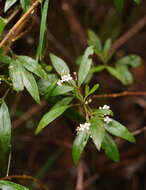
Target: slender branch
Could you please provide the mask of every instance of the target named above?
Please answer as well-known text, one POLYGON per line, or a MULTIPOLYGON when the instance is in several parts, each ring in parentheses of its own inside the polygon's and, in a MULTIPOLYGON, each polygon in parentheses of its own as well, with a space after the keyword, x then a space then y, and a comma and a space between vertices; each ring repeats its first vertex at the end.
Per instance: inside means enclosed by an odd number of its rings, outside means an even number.
POLYGON ((146 15, 141 19, 131 28, 124 34, 118 39, 113 43, 112 48, 115 50, 119 48, 131 38, 138 32, 146 25, 146 15))
POLYGON ((83 163, 81 160, 80 162, 77 169, 77 179, 76 190, 84 190, 84 179, 83 181, 84 175, 84 170, 83 166, 84 168, 83 163))
POLYGON ((31 180, 38 184, 39 184, 39 185, 41 188, 41 190, 49 190, 49 188, 39 180, 36 178, 31 176, 25 175, 11 175, 9 176, 5 176, 7 177, 0 178, 0 180, 4 180, 17 179, 31 180))
POLYGON ((92 99, 99 98, 116 98, 126 96, 146 96, 146 92, 133 92, 126 91, 118 93, 106 94, 94 95, 91 97, 92 99))
POLYGON ((24 15, 22 15, 22 16, 13 27, 12 27, 8 33, 0 43, 0 48, 5 48, 6 51, 8 47, 10 45, 17 34, 18 34, 19 28, 23 28, 22 27, 28 20, 32 14, 33 14, 34 10, 40 2, 40 0, 36 0, 24 15))

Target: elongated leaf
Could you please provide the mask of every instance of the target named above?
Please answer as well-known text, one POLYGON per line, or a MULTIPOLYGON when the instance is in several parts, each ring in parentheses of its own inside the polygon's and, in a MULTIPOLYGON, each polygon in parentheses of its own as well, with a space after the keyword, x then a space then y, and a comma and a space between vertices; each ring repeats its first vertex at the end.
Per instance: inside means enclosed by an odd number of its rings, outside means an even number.
POLYGON ((116 64, 120 65, 118 64, 123 65, 127 65, 128 67, 128 65, 132 67, 137 67, 141 65, 142 61, 140 57, 136 55, 128 55, 130 56, 126 56, 117 61, 116 64))
POLYGON ((20 0, 21 4, 22 7, 24 12, 26 12, 30 6, 31 4, 31 0, 20 0))
POLYGON ((18 58, 20 62, 20 64, 21 64, 29 71, 35 74, 41 78, 46 79, 48 78, 47 74, 42 68, 40 64, 38 64, 38 62, 30 57, 26 56, 18 56, 18 58))
POLYGON ((95 51, 95 53, 98 53, 96 54, 100 53, 100 52, 102 48, 101 42, 97 35, 93 32, 95 31, 89 30, 88 31, 88 45, 93 46, 95 51))
POLYGON ((37 103, 41 102, 40 101, 39 93, 37 84, 35 79, 34 76, 23 68, 22 77, 23 83, 25 87, 27 90, 37 103))
POLYGON ((4 180, 0 180, 0 189, 3 190, 29 190, 29 189, 21 185, 8 181, 4 180))
POLYGON ((92 63, 92 59, 90 57, 93 53, 93 47, 91 46, 89 46, 85 51, 84 55, 83 55, 79 69, 78 76, 78 85, 81 86, 81 85, 84 81, 86 78, 88 74, 92 63))
POLYGON ((52 109, 59 108, 61 106, 65 106, 69 104, 73 99, 73 97, 66 97, 56 103, 52 108, 52 109))
POLYGON ((1 105, 0 110, 0 161, 1 173, 2 171, 6 172, 6 168, 8 159, 8 154, 10 150, 11 144, 11 124, 8 108, 4 101, 1 105))
POLYGON ((0 16, 0 35, 1 35, 3 31, 6 24, 5 20, 0 16))
POLYGON ((49 0, 44 0, 44 3, 42 7, 41 20, 40 30, 39 43, 37 51, 37 56, 36 54, 37 60, 41 60, 43 56, 44 46, 45 38, 46 28, 47 16, 48 12, 49 0))
POLYGON ((99 84, 95 84, 90 90, 91 91, 89 91, 87 96, 91 95, 92 94, 97 90, 99 89, 99 84))
POLYGON ((73 143, 72 150, 72 155, 74 164, 78 164, 79 161, 82 153, 87 143, 89 138, 89 134, 88 131, 84 130, 85 131, 80 131, 77 135, 73 143))
POLYGON ((105 68, 105 66, 103 65, 98 65, 100 66, 95 66, 91 68, 90 72, 95 73, 96 72, 100 72, 104 70, 105 68))
POLYGON ((11 8, 17 1, 18 0, 6 0, 4 8, 4 12, 8 12, 6 11, 11 8))
POLYGON ((101 146, 105 133, 104 125, 103 121, 102 121, 98 119, 98 121, 95 117, 91 122, 91 128, 90 126, 91 132, 91 136, 95 145, 98 150, 100 150, 101 146))
POLYGON ((100 117, 100 118, 105 116, 106 115, 114 116, 113 115, 113 114, 112 110, 108 109, 96 109, 93 113, 95 116, 100 117))
POLYGON ((10 64, 9 67, 9 74, 13 84, 13 89, 17 91, 18 92, 23 90, 24 88, 23 80, 22 75, 23 69, 20 63, 16 60, 12 59, 10 64))
POLYGON ((47 113, 43 116, 38 125, 35 133, 37 134, 49 124, 58 117, 64 113, 62 112, 64 112, 71 106, 66 105, 68 106, 62 106, 52 109, 47 113))
POLYGON ((70 86, 66 85, 61 85, 63 86, 56 86, 52 92, 51 95, 52 96, 62 95, 67 93, 68 92, 72 91, 74 88, 70 86))
POLYGON ((63 60, 55 55, 54 54, 50 54, 50 58, 53 66, 55 70, 56 70, 58 74, 62 76, 62 75, 66 75, 70 73, 69 67, 67 65, 64 61, 65 60, 63 60))
POLYGON ((119 159, 119 152, 116 144, 112 138, 107 133, 106 132, 102 143, 102 147, 105 151, 105 154, 114 161, 116 162, 119 161, 120 157, 119 159))
POLYGON ((129 85, 133 83, 133 77, 130 71, 129 71, 127 66, 125 65, 120 65, 122 64, 118 65, 120 64, 116 65, 116 69, 119 74, 120 72, 120 81, 125 85, 129 85))
POLYGON ((133 135, 131 135, 133 134, 129 132, 127 128, 115 120, 113 118, 112 121, 107 125, 105 125, 106 130, 113 135, 120 137, 126 140, 131 142, 135 142, 135 139, 133 135))

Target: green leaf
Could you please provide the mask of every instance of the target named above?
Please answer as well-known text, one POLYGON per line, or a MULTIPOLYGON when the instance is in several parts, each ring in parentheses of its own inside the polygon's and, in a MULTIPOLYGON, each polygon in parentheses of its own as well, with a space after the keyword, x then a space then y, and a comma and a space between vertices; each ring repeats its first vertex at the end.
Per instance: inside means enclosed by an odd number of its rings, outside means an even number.
POLYGON ((0 189, 3 190, 29 190, 29 189, 21 185, 8 181, 4 180, 0 180, 0 189))
POLYGON ((119 161, 120 157, 119 159, 119 152, 116 144, 112 138, 111 137, 111 136, 106 133, 105 134, 102 144, 102 149, 106 150, 105 151, 105 154, 114 161, 116 162, 119 161))
POLYGON ((105 62, 107 62, 111 56, 111 55, 110 51, 112 42, 110 38, 108 38, 105 42, 102 52, 105 62), (110 54, 109 55, 109 53, 110 53, 110 54))
POLYGON ((11 62, 11 58, 9 56, 1 55, 0 53, 0 61, 1 63, 10 64, 11 62))
POLYGON ((121 81, 122 80, 120 72, 119 72, 114 68, 110 66, 107 66, 106 68, 109 73, 116 78, 121 81))
POLYGON ((0 15, 0 35, 1 35, 3 31, 6 24, 5 19, 3 19, 0 15))
POLYGON ((123 65, 128 65, 135 68, 136 67, 140 66, 142 62, 141 58, 139 56, 135 55, 128 55, 130 56, 126 56, 117 61, 116 64, 120 65, 118 64, 123 65))
POLYGON ((17 1, 18 0, 6 0, 4 8, 4 12, 7 12, 9 8, 10 9, 17 1))
POLYGON ((73 90, 74 88, 70 86, 66 85, 61 85, 63 86, 56 86, 52 92, 51 95, 52 96, 62 95, 67 93, 73 90))
POLYGON ((20 0, 21 4, 22 7, 24 12, 26 12, 29 8, 31 5, 31 0, 20 0))
POLYGON ((82 153, 88 141, 90 135, 89 134, 87 130, 83 130, 85 131, 80 131, 77 135, 73 143, 72 150, 72 155, 74 164, 75 164, 77 165, 80 159, 82 153))
POLYGON ((113 115, 113 114, 112 110, 108 109, 98 109, 94 110, 93 114, 98 117, 102 117, 102 118, 106 115, 114 116, 113 115))
POLYGON ((36 81, 33 75, 27 71, 23 68, 22 76, 23 82, 24 85, 27 90, 37 103, 40 103, 40 100, 38 88, 36 81))
POLYGON ((10 64, 9 67, 9 74, 13 84, 13 89, 17 91, 18 92, 23 90, 24 88, 23 80, 22 76, 23 68, 20 63, 16 60, 12 59, 10 64))
POLYGON ((131 135, 133 134, 129 132, 127 128, 118 122, 113 119, 112 120, 108 125, 105 125, 105 129, 110 133, 113 135, 120 137, 126 140, 131 142, 135 142, 135 139, 133 135, 131 135))
POLYGON ((99 38, 94 32, 95 31, 89 30, 88 31, 88 44, 89 46, 93 46, 95 51, 95 53, 98 53, 96 54, 100 53, 100 52, 102 48, 101 42, 99 38))
POLYGON ((104 125, 103 121, 96 118, 95 117, 92 121, 91 119, 91 126, 90 128, 91 132, 91 136, 95 145, 98 150, 100 150, 101 146, 105 133, 104 125))
POLYGON ((114 0, 115 6, 116 4, 117 9, 121 11, 123 9, 124 5, 124 0, 114 0))
POLYGON ((92 63, 92 59, 90 57, 93 53, 93 47, 91 46, 89 46, 85 51, 84 55, 83 55, 79 69, 78 76, 78 85, 81 86, 81 85, 84 81, 86 78, 88 74, 92 63))
POLYGON ((42 60, 44 48, 45 36, 46 30, 47 16, 48 12, 49 0, 44 0, 44 3, 42 7, 41 20, 40 29, 39 44, 37 50, 37 56, 36 54, 37 60, 42 60))
POLYGON ((127 66, 125 65, 116 65, 116 69, 120 74, 120 81, 125 85, 129 85, 133 83, 133 77, 130 71, 129 71, 127 66))
POLYGON ((8 154, 10 150, 11 144, 11 124, 10 117, 7 105, 6 105, 4 101, 1 105, 0 110, 0 153, 1 151, 0 158, 0 164, 1 170, 7 171, 6 170, 8 158, 8 154))
POLYGON ((30 57, 28 56, 17 56, 17 57, 22 65, 29 71, 35 74, 39 77, 45 79, 49 78, 48 77, 47 74, 42 68, 40 64, 38 64, 38 62, 30 57))
POLYGON ((55 70, 56 70, 58 74, 62 76, 62 75, 66 75, 70 73, 69 67, 67 65, 64 61, 65 60, 63 60, 55 55, 54 54, 50 54, 50 58, 53 66, 55 70))
POLYGON ((58 117, 64 113, 70 106, 68 105, 72 100, 74 98, 70 97, 66 97, 68 98, 65 98, 55 104, 48 113, 45 114, 40 121, 37 127, 35 134, 37 134, 49 124, 53 121, 58 117))
POLYGON ((92 94, 97 90, 99 89, 99 84, 95 84, 90 90, 91 91, 89 91, 87 96, 91 95, 92 94))
POLYGON ((98 65, 100 66, 95 66, 91 68, 90 72, 95 73, 96 72, 100 72, 104 70, 105 68, 105 66, 103 65, 98 65))

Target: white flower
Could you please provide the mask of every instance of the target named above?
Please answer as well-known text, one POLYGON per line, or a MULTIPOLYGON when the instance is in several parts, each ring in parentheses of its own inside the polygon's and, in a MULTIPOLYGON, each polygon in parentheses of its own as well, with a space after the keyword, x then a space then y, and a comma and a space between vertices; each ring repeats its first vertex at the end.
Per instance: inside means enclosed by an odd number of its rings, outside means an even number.
POLYGON ((107 115, 104 119, 104 122, 108 124, 113 120, 108 116, 107 115))
POLYGON ((90 125, 92 124, 85 122, 87 123, 81 124, 79 125, 76 130, 77 132, 81 131, 88 130, 90 129, 90 125))
POLYGON ((67 82, 71 80, 72 80, 72 78, 70 74, 65 75, 61 76, 61 80, 59 79, 57 83, 59 86, 63 86, 62 85, 63 82, 67 82))
POLYGON ((86 105, 92 102, 92 99, 90 99, 86 101, 85 102, 86 105))
POLYGON ((106 105, 105 104, 102 108, 100 105, 99 109, 102 110, 109 110, 110 108, 110 106, 106 105))

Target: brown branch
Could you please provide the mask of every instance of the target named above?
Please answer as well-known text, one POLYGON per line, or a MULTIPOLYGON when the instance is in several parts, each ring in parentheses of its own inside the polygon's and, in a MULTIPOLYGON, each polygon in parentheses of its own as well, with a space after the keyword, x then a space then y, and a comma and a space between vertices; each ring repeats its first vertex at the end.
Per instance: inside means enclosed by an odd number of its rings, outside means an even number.
POLYGON ((49 190, 49 188, 39 180, 34 177, 26 175, 12 175, 8 176, 5 177, 1 178, 0 179, 1 180, 8 180, 13 179, 11 178, 18 179, 31 180, 38 184, 39 184, 39 185, 41 188, 41 190, 49 190))
POLYGON ((32 107, 18 119, 17 119, 14 121, 12 123, 13 128, 16 128, 17 127, 26 121, 31 117, 38 112, 46 105, 46 101, 42 101, 41 104, 34 105, 33 107, 32 107))
POLYGON ((20 30, 28 20, 32 14, 33 14, 34 10, 40 2, 40 0, 36 0, 29 9, 17 22, 10 30, 8 33, 0 43, 0 48, 4 48, 5 50, 6 51, 12 42, 15 37, 16 37, 20 30))
POLYGON ((99 98, 116 98, 126 96, 146 96, 146 92, 131 92, 126 91, 118 93, 106 94, 94 95, 91 97, 92 99, 99 98))
POLYGON ((138 32, 146 25, 146 15, 141 19, 130 29, 118 39, 113 43, 112 48, 115 50, 119 48, 131 38, 138 32))
POLYGON ((84 175, 84 168, 83 163, 81 160, 80 162, 77 169, 77 179, 76 190, 84 190, 84 179, 83 181, 84 175))

